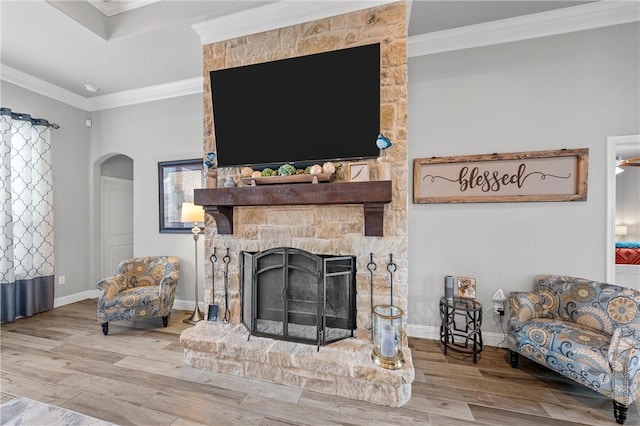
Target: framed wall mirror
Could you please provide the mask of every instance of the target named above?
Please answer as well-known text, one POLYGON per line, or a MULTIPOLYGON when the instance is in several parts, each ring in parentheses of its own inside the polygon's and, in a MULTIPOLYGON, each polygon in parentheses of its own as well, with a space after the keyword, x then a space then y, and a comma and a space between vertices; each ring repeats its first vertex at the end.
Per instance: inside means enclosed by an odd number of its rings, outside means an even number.
MULTIPOLYGON (((181 218, 182 202, 194 202, 194 189, 203 188, 204 174, 202 159, 192 159, 187 160, 160 162, 158 164, 159 202, 159 233, 190 233, 194 224, 190 222, 186 223, 181 222, 181 218)), ((204 224, 197 224, 204 229, 204 224)))

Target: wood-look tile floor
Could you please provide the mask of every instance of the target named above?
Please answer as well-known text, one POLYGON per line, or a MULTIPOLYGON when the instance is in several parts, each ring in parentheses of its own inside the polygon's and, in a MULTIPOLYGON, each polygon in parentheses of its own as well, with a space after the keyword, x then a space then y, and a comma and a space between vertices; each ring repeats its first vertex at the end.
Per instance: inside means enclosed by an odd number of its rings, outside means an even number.
MULTIPOLYGON (((121 425, 355 425, 586 425, 615 425, 611 400, 521 357, 519 369, 511 369, 506 349, 486 347, 477 364, 473 364, 469 356, 454 353, 444 356, 438 340, 410 339, 416 374, 410 402, 404 407, 396 409, 191 368, 183 364, 183 350, 179 343, 180 332, 190 326, 181 321, 191 313, 184 311, 173 311, 167 328, 163 328, 159 319, 111 322, 109 336, 104 336, 96 319, 96 299, 79 302, 0 326, 1 374, 0 402, 4 403, 16 396, 22 396, 65 408, 121 425)), ((629 409, 627 425, 640 425, 640 410, 635 402, 629 409)))

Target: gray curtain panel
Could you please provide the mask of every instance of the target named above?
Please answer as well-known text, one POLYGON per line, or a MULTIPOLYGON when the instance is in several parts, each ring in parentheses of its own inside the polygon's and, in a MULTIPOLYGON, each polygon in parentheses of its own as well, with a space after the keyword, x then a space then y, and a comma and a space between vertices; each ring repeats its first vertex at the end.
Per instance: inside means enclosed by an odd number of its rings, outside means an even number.
POLYGON ((0 108, 0 178, 2 185, 0 194, 0 322, 10 322, 21 316, 29 316, 53 308, 54 296, 54 260, 53 193, 51 155, 51 125, 45 120, 31 118, 28 114, 14 113, 9 108, 0 108))

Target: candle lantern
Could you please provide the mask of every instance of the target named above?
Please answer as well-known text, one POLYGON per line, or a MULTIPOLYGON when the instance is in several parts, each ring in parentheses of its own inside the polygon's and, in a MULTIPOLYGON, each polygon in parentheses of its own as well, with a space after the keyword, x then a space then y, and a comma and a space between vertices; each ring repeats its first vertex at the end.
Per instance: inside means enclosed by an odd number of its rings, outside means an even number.
POLYGON ((402 350, 402 318, 404 314, 403 310, 393 305, 376 305, 373 309, 373 351, 371 357, 375 364, 388 369, 401 369, 405 362, 402 350))

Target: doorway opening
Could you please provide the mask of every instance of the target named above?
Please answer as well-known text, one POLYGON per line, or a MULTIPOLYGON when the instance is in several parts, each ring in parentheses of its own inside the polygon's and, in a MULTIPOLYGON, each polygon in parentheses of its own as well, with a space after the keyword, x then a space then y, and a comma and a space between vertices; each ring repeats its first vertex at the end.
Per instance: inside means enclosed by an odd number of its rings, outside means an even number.
POLYGON ((99 191, 100 195, 96 197, 100 204, 99 212, 100 268, 100 276, 105 277, 111 276, 116 272, 118 264, 123 260, 133 257, 134 250, 133 241, 133 159, 125 155, 118 154, 110 157, 99 165, 99 191))
MULTIPOLYGON (((637 288, 640 277, 640 265, 617 265, 615 260, 616 246, 616 225, 628 225, 616 222, 618 216, 616 209, 617 200, 616 193, 616 162, 620 158, 636 157, 640 155, 640 135, 607 137, 606 158, 606 212, 605 233, 606 237, 605 246, 605 256, 606 262, 605 266, 606 282, 637 288)), ((634 230, 640 226, 637 222, 631 225, 634 230)))

